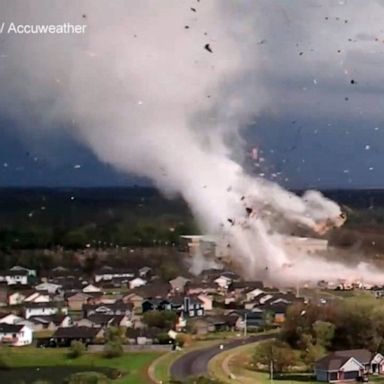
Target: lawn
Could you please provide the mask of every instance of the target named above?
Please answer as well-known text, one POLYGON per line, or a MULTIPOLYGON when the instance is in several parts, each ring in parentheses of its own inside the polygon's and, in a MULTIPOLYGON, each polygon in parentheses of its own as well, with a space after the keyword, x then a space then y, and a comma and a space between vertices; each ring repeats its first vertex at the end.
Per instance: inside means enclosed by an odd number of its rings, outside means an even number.
POLYGON ((121 379, 113 381, 114 384, 129 384, 148 383, 147 372, 147 368, 151 362, 159 356, 159 352, 148 352, 126 353, 120 357, 111 359, 107 359, 98 354, 86 354, 76 359, 71 359, 67 357, 65 349, 38 349, 31 347, 7 349, 4 354, 11 368, 26 367, 87 367, 89 371, 93 368, 114 368, 119 370, 125 374, 121 379))
MULTIPOLYGON (((262 384, 271 383, 268 373, 255 371, 248 369, 250 358, 258 342, 256 342, 225 351, 214 357, 209 364, 209 375, 220 380, 224 383, 234 383, 251 384, 255 383, 262 384)), ((294 384, 299 384, 304 382, 309 384, 313 384, 314 382, 311 374, 296 374, 276 375, 275 374, 273 382, 287 383, 294 384)))

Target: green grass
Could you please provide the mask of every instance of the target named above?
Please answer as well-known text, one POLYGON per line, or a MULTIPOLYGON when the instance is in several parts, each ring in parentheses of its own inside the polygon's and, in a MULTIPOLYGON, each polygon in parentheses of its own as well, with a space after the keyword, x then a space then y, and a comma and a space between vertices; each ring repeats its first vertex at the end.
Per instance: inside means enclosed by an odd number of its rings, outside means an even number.
POLYGON ((76 359, 71 359, 67 357, 67 350, 63 349, 38 349, 31 347, 24 347, 22 348, 5 350, 7 360, 11 368, 24 367, 73 366, 104 367, 117 369, 126 374, 120 379, 113 381, 114 384, 129 384, 148 383, 147 372, 147 368, 150 363, 159 356, 159 352, 148 352, 126 353, 120 357, 111 359, 107 359, 98 354, 86 354, 76 359))
POLYGON ((160 357, 154 364, 154 377, 158 382, 162 381, 160 382, 166 383, 170 378, 170 368, 173 363, 180 357, 183 355, 183 352, 178 352, 174 351, 166 354, 160 357))

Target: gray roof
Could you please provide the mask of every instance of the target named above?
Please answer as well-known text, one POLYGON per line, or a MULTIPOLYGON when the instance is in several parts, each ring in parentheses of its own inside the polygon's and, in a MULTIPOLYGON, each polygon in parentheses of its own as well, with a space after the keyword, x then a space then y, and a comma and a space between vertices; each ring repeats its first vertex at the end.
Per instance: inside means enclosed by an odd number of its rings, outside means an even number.
POLYGON ((369 363, 372 357, 372 353, 365 349, 355 349, 353 350, 348 350, 338 351, 331 353, 320 359, 315 362, 315 368, 319 370, 334 371, 338 370, 352 357, 360 363, 364 365, 369 363))

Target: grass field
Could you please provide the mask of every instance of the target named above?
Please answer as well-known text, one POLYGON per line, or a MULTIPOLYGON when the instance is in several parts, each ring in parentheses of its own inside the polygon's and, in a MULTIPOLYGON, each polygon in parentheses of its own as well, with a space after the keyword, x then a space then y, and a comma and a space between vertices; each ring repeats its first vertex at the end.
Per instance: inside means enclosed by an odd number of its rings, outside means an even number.
POLYGON ((8 349, 1 354, 11 368, 31 367, 35 368, 42 367, 86 367, 88 371, 100 368, 108 368, 117 369, 123 373, 123 377, 112 382, 115 384, 140 384, 150 383, 147 374, 147 369, 150 363, 160 355, 158 352, 149 352, 127 353, 120 357, 111 359, 107 359, 98 354, 86 354, 76 359, 71 359, 67 357, 66 350, 60 349, 38 349, 30 347, 15 349, 8 349))
MULTIPOLYGON (((220 380, 224 383, 233 383, 252 384, 256 383, 261 384, 272 383, 268 373, 254 371, 248 368, 250 359, 255 348, 258 342, 238 347, 220 354, 213 358, 209 364, 209 375, 220 380)), ((277 382, 293 384, 303 384, 303 382, 310 384, 314 383, 310 374, 296 374, 288 375, 280 376, 275 375, 273 382, 277 382)))

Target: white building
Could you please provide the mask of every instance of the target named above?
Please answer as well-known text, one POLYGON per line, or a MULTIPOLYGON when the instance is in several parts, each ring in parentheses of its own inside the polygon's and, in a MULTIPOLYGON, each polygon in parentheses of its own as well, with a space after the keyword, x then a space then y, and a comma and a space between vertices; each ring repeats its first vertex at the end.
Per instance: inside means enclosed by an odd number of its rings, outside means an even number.
POLYGON ((60 313, 67 314, 69 310, 65 307, 59 308, 57 304, 58 303, 35 303, 31 302, 33 303, 28 303, 24 305, 25 318, 28 319, 31 317, 36 316, 45 316, 54 315, 60 313))
POLYGON ((102 292, 101 289, 96 286, 92 284, 89 284, 83 288, 82 291, 84 293, 98 293, 102 292))
POLYGON ((46 293, 34 292, 33 293, 26 297, 25 296, 24 303, 30 303, 34 302, 35 303, 47 303, 51 301, 51 296, 48 294, 46 293))
POLYGON ((14 292, 8 296, 8 305, 11 306, 18 305, 23 304, 26 296, 23 294, 19 292, 14 292))
POLYGON ((12 324, 18 324, 25 319, 21 317, 10 313, 0 318, 0 325, 1 323, 12 324))
POLYGON ((108 266, 105 266, 99 271, 95 273, 94 279, 96 283, 103 281, 110 281, 116 278, 120 279, 125 278, 130 279, 134 277, 134 273, 132 271, 128 271, 124 270, 114 269, 108 266))
POLYGON ((139 277, 137 277, 130 281, 129 284, 130 289, 138 288, 139 287, 143 286, 147 283, 146 280, 143 279, 139 277))
POLYGON ((18 325, 13 324, 1 323, 0 326, 0 343, 9 345, 14 346, 23 346, 32 344, 33 337, 33 333, 32 329, 27 326, 22 324, 18 325))
POLYGON ((214 281, 219 287, 224 289, 228 289, 228 288, 232 282, 232 279, 226 276, 221 275, 221 276, 214 280, 214 281))
POLYGON ((49 283, 45 282, 35 286, 35 290, 40 291, 45 291, 51 294, 57 294, 62 288, 62 286, 57 284, 49 283))

